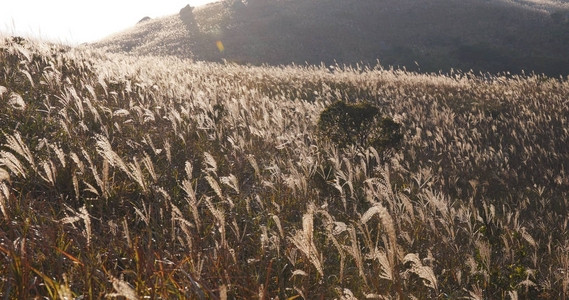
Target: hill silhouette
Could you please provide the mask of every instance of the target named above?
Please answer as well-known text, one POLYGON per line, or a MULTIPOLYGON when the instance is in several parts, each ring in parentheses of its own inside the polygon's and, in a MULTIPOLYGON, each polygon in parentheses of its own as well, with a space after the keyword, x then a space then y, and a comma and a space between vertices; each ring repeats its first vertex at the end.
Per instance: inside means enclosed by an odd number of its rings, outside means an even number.
POLYGON ((131 29, 114 35, 93 45, 114 52, 129 52, 140 55, 171 55, 208 61, 229 61, 248 64, 347 64, 361 63, 375 65, 404 67, 409 70, 430 72, 447 71, 453 68, 478 72, 536 72, 553 76, 569 74, 569 14, 567 2, 555 2, 484 0, 360 0, 356 1, 336 0, 282 0, 278 1, 258 0, 227 0, 195 8, 186 6, 178 14, 141 23, 131 29))

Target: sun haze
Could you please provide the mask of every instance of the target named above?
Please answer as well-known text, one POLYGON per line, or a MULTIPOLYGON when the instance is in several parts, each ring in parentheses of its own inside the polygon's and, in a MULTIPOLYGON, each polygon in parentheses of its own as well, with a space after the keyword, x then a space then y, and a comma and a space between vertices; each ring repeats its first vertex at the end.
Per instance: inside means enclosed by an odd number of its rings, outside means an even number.
POLYGON ((20 0, 18 1, 5 1, 0 12, 0 33, 33 37, 69 44, 77 44, 95 41, 132 26, 145 16, 153 18, 162 16, 175 14, 186 5, 200 6, 217 0, 204 0, 136 1, 128 0, 122 1, 110 0, 88 1, 58 0, 49 1, 37 0, 20 0))

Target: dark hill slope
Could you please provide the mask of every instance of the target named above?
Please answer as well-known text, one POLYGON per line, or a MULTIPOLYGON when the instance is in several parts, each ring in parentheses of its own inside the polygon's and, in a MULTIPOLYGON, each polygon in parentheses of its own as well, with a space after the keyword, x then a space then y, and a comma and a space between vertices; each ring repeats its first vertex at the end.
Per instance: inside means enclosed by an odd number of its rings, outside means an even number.
POLYGON ((542 6, 538 8, 517 2, 493 0, 355 0, 283 0, 279 1, 251 0, 244 4, 239 1, 225 1, 193 9, 186 6, 178 15, 142 23, 132 29, 95 44, 96 47, 107 47, 112 51, 130 51, 136 54, 168 54, 210 61, 226 60, 250 64, 327 63, 353 64, 360 62, 374 65, 378 59, 383 66, 404 66, 409 69, 427 71, 448 70, 452 68, 491 72, 527 70, 552 75, 569 74, 569 18, 564 18, 564 4, 560 2, 548 10, 542 6), (223 52, 218 49, 217 40, 223 42, 223 52))

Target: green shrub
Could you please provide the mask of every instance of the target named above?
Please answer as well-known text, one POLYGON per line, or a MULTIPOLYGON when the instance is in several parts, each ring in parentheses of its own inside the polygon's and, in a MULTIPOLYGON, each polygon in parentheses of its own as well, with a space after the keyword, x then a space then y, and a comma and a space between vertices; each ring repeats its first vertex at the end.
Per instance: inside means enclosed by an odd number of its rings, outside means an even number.
POLYGON ((400 129, 401 126, 389 117, 383 117, 376 106, 366 102, 351 104, 341 101, 337 101, 326 108, 320 115, 318 127, 322 138, 326 139, 336 144, 341 148, 353 145, 360 147, 366 148, 371 146, 382 151, 387 149, 396 147, 401 140, 403 136, 400 129))

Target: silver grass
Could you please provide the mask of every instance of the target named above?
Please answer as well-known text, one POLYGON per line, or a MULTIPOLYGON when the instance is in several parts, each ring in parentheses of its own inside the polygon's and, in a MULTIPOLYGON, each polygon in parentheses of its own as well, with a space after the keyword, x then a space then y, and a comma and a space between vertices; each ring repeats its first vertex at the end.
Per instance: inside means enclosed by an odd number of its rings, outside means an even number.
POLYGON ((83 85, 86 90, 87 88, 87 90, 93 99, 96 100, 97 98, 95 91, 95 89, 89 84, 85 84, 83 85))
POLYGON ((150 135, 148 133, 143 139, 143 141, 151 147, 152 151, 155 155, 157 155, 161 154, 162 150, 161 149, 157 149, 154 144, 150 135))
POLYGON ((485 270, 489 270, 491 261, 491 255, 492 251, 491 246, 488 242, 481 240, 479 240, 475 242, 476 248, 478 250, 480 257, 480 259, 483 265, 483 269, 485 270))
POLYGON ((398 192, 397 194, 397 198, 400 200, 404 207, 411 220, 415 220, 415 216, 414 207, 410 200, 408 196, 403 193, 398 192))
POLYGON ((65 224, 70 224, 75 225, 73 224, 79 221, 83 221, 85 226, 84 234, 87 240, 87 246, 91 245, 90 244, 92 232, 91 221, 90 216, 87 210, 85 205, 81 207, 78 211, 76 211, 66 205, 66 210, 72 214, 71 216, 67 216, 57 221, 60 223, 65 224))
POLYGON ((135 211, 136 215, 138 215, 142 221, 147 225, 145 226, 149 226, 150 222, 150 214, 145 205, 143 204, 142 204, 144 211, 143 213, 139 208, 135 207, 137 206, 132 206, 135 211))
MULTIPOLYGON (((98 182, 100 181, 101 188, 106 198, 109 192, 109 185, 110 187, 109 180, 110 172, 109 167, 109 163, 107 160, 103 160, 102 174, 102 178, 98 182)), ((96 169, 94 169, 92 174, 96 175, 96 169)), ((98 179, 97 175, 96 177, 95 176, 96 180, 98 179)))
POLYGON ((369 254, 365 256, 369 259, 373 259, 377 260, 380 266, 380 270, 379 277, 380 278, 392 281, 394 277, 393 274, 393 267, 390 262, 385 251, 376 248, 369 254))
POLYGON ((291 276, 291 278, 295 276, 303 276, 305 277, 309 275, 304 271, 299 269, 298 269, 294 271, 293 272, 291 276))
POLYGON ((144 112, 142 116, 143 118, 143 123, 153 122, 155 121, 155 117, 154 113, 150 110, 148 109, 144 109, 144 112))
POLYGON ((365 281, 363 282, 367 282, 364 271, 363 260, 359 242, 356 235, 356 231, 354 227, 349 225, 348 230, 349 236, 351 241, 351 245, 349 246, 345 246, 346 252, 348 253, 353 257, 359 272, 360 277, 365 281))
POLYGON ((470 296, 470 299, 473 300, 484 300, 484 290, 485 289, 481 288, 478 284, 472 287, 473 289, 472 291, 468 291, 470 296))
MULTIPOLYGON (((92 193, 98 196, 100 195, 99 191, 92 185, 87 182, 84 181, 84 183, 86 186, 86 188, 84 190, 92 193)), ((78 194, 77 190, 76 193, 77 194, 78 194)))
POLYGON ((324 276, 322 264, 315 244, 313 238, 313 212, 309 208, 309 212, 304 214, 302 219, 303 223, 303 227, 302 231, 297 231, 295 235, 288 238, 297 248, 303 252, 316 269, 321 276, 324 276))
POLYGON ((303 231, 304 235, 309 241, 313 241, 313 230, 314 232, 313 224, 314 220, 313 209, 312 204, 309 208, 307 213, 303 215, 302 223, 303 227, 303 231))
POLYGON ((393 299, 392 297, 388 296, 378 295, 380 294, 369 293, 371 294, 366 294, 365 297, 367 299, 376 299, 385 300, 389 300, 393 299))
POLYGON ((433 212, 439 211, 442 216, 443 220, 447 222, 452 222, 452 218, 449 218, 450 215, 448 199, 445 198, 443 194, 433 192, 431 189, 426 189, 422 195, 424 195, 423 198, 426 199, 427 203, 433 207, 433 212))
POLYGON ((264 249, 263 250, 268 247, 269 240, 267 227, 264 225, 260 225, 261 233, 260 235, 261 249, 264 249))
POLYGON ((186 238, 180 241, 185 241, 187 249, 192 249, 193 244, 192 239, 192 235, 189 229, 195 227, 194 225, 185 219, 183 217, 182 213, 179 208, 172 203, 170 203, 172 208, 172 225, 173 229, 172 234, 172 241, 176 239, 176 234, 174 228, 177 223, 184 234, 186 238))
POLYGON ((168 140, 167 139, 164 143, 164 149, 168 163, 170 164, 172 163, 171 150, 171 146, 168 140))
POLYGON ((72 183, 74 188, 74 192, 75 194, 76 200, 79 200, 80 196, 79 187, 79 182, 77 176, 78 175, 74 172, 73 171, 72 179, 72 183))
POLYGON ((265 289, 264 284, 260 284, 259 286, 258 295, 258 299, 265 299, 266 297, 266 293, 265 289))
POLYGON ((377 214, 384 229, 387 234, 387 238, 384 234, 382 238, 384 241, 385 247, 387 251, 387 255, 391 266, 396 266, 396 258, 400 255, 399 250, 394 223, 392 218, 387 209, 379 203, 375 203, 361 218, 361 223, 365 225, 373 216, 377 214))
POLYGON ((84 173, 85 171, 85 167, 83 163, 75 152, 71 152, 70 156, 72 160, 79 169, 81 173, 84 173))
POLYGON ((124 109, 118 109, 113 112, 113 117, 115 117, 119 118, 126 117, 130 115, 130 112, 128 110, 124 109))
POLYGON ((533 237, 528 233, 526 228, 524 227, 522 227, 521 230, 521 234, 524 239, 533 247, 536 248, 537 246, 537 244, 533 237))
POLYGON ((133 159, 133 163, 128 163, 128 169, 127 176, 128 174, 131 179, 135 180, 144 192, 148 191, 147 190, 147 185, 143 175, 142 170, 139 163, 138 162, 138 161, 135 156, 133 159))
POLYGON ((186 175, 189 181, 190 180, 192 179, 193 168, 191 162, 187 161, 185 163, 185 169, 186 175))
POLYGON ((478 270, 479 267, 477 261, 471 256, 469 254, 464 262, 465 265, 469 267, 470 273, 471 274, 475 275, 475 274, 479 273, 478 270))
POLYGON ((152 179, 155 184, 158 180, 158 178, 154 168, 154 165, 150 157, 145 153, 144 157, 143 157, 142 161, 145 167, 152 179))
POLYGON ((8 200, 10 197, 10 190, 9 185, 5 182, 1 182, 0 180, 0 195, 4 197, 5 200, 8 200))
POLYGON ((424 285, 433 289, 436 290, 438 289, 437 284, 437 280, 435 275, 431 267, 423 265, 417 254, 413 253, 410 253, 405 256, 403 260, 403 264, 407 264, 411 267, 404 272, 407 273, 413 273, 423 279, 424 285))
POLYGON ((71 123, 70 122, 68 119, 67 115, 61 111, 60 111, 59 115, 63 117, 63 119, 60 119, 59 122, 59 126, 61 126, 67 135, 70 135, 69 125, 67 125, 71 123))
MULTIPOLYGON (((100 115, 98 111, 93 105, 90 99, 86 97, 82 99, 83 100, 87 106, 87 107, 91 113, 91 114, 93 117, 95 123, 97 124, 101 124, 103 123, 101 119, 100 115)), ((96 99, 96 97, 92 98, 95 99, 96 99)))
POLYGON ((10 152, 2 151, 0 151, 0 166, 7 168, 8 170, 18 177, 26 178, 27 176, 27 172, 25 168, 20 161, 15 155, 10 152))
MULTIPOLYGON (((238 224, 236 219, 234 217, 231 222, 232 229, 234 233, 237 238, 242 238, 241 231, 238 224)), ((246 227, 245 225, 245 229, 246 231, 246 227)))
MULTIPOLYGON (((0 183, 3 182, 10 182, 10 176, 9 172, 4 169, 5 168, 0 168, 0 183)), ((0 159, 1 161, 1 157, 0 159)))
POLYGON ((31 87, 35 87, 35 84, 30 73, 26 70, 19 70, 21 73, 25 75, 29 82, 31 87))
POLYGON ((106 297, 112 297, 116 298, 119 297, 124 297, 128 300, 137 300, 139 299, 135 291, 130 284, 123 280, 117 278, 111 275, 109 275, 113 288, 114 289, 116 293, 112 293, 106 294, 106 297))
POLYGON ((272 218, 276 225, 278 229, 279 233, 282 239, 283 237, 284 239, 284 233, 279 217, 276 215, 272 215, 272 218))
POLYGON ((332 242, 337 250, 340 256, 340 271, 339 278, 340 282, 343 282, 344 269, 345 265, 346 256, 345 252, 334 235, 330 233, 328 233, 328 237, 332 242))
POLYGON ((221 244, 225 249, 227 246, 226 235, 226 231, 225 227, 226 223, 225 218, 225 212, 221 209, 216 208, 209 197, 206 197, 205 202, 206 205, 217 221, 218 223, 218 229, 221 235, 221 244))
POLYGON ((168 120, 170 120, 172 125, 172 129, 175 135, 178 135, 178 129, 179 125, 182 121, 182 119, 180 115, 176 110, 173 109, 169 111, 168 120))
POLYGON ((65 300, 70 299, 74 299, 73 294, 71 291, 69 281, 66 275, 67 274, 63 274, 64 283, 62 284, 60 284, 56 287, 57 293, 60 299, 64 299, 65 300))
POLYGON ((204 163, 205 171, 207 172, 211 172, 215 174, 217 171, 217 164, 213 156, 207 152, 204 152, 204 163))
POLYGON ((232 188, 238 195, 240 192, 238 180, 236 176, 232 174, 228 175, 230 176, 222 177, 220 177, 220 182, 232 188))
POLYGON ((84 221, 85 227, 85 234, 87 241, 87 246, 91 245, 90 244, 92 231, 91 228, 91 221, 90 216, 86 208, 86 204, 79 209, 78 217, 79 216, 84 221))
POLYGON ((344 186, 340 184, 340 180, 339 177, 336 176, 333 181, 330 182, 330 186, 331 184, 340 194, 344 210, 347 210, 347 204, 345 192, 343 187, 344 186))
POLYGON ((129 170, 126 165, 120 157, 120 156, 113 151, 109 141, 106 137, 101 135, 97 135, 96 138, 97 151, 112 167, 117 167, 121 170, 126 174, 129 175, 131 174, 129 170))
POLYGON ((536 287, 537 285, 537 284, 528 278, 527 278, 520 282, 519 282, 517 286, 519 287, 523 287, 527 289, 531 287, 536 287))
POLYGON ((98 78, 98 82, 97 83, 102 87, 105 94, 105 96, 109 97, 108 96, 108 92, 107 85, 102 75, 101 74, 98 78))
POLYGON ((81 120, 85 119, 84 112, 83 101, 81 97, 78 96, 77 92, 74 87, 71 86, 66 88, 66 97, 67 97, 72 100, 69 102, 72 103, 75 107, 75 109, 72 109, 79 118, 81 120))
POLYGON ((334 225, 332 233, 335 236, 340 234, 344 232, 349 229, 348 228, 347 225, 343 222, 334 222, 334 225))
POLYGON ((122 222, 124 233, 127 243, 128 247, 130 248, 132 247, 132 243, 127 220, 126 217, 124 217, 122 222))
MULTIPOLYGON (((186 194, 187 195, 186 200, 188 204, 190 207, 191 212, 197 227, 201 226, 200 225, 200 220, 198 208, 198 203, 194 189, 192 186, 191 182, 188 180, 183 180, 182 184, 182 188, 186 194)), ((188 164, 185 165, 188 166, 188 164)))
POLYGON ((5 218, 8 218, 7 209, 7 201, 9 198, 9 192, 6 183, 0 180, 0 211, 5 218))
POLYGON ((302 290, 296 286, 294 286, 294 289, 302 299, 307 299, 302 290))
POLYGON ((382 225, 385 229, 388 235, 391 246, 396 246, 396 233, 392 218, 388 211, 384 206, 379 203, 376 203, 363 214, 360 220, 362 224, 366 224, 376 213, 379 217, 382 225))
POLYGON ((32 168, 32 169, 36 170, 36 168, 33 156, 27 145, 23 142, 19 133, 16 132, 12 135, 6 134, 6 143, 4 146, 10 149, 15 153, 23 157, 32 168))
POLYGON ((214 191, 217 196, 218 196, 220 200, 223 200, 224 198, 220 187, 216 180, 211 176, 207 174, 206 179, 210 186, 214 191))
POLYGON ((8 105, 9 105, 13 108, 19 110, 25 110, 26 108, 26 104, 22 97, 19 94, 12 92, 9 97, 8 101, 8 105))
POLYGON ((354 295, 352 291, 344 287, 342 295, 340 299, 341 300, 358 300, 354 295))
POLYGON ((226 300, 228 299, 227 292, 228 294, 228 290, 227 285, 223 284, 219 287, 219 292, 220 296, 219 299, 222 300, 226 300))
POLYGON ((66 167, 66 163, 65 154, 62 149, 58 146, 57 145, 49 144, 50 148, 54 151, 60 163, 64 168, 66 167))
POLYGON ((50 185, 55 186, 56 170, 55 166, 51 160, 47 160, 49 161, 44 161, 41 166, 42 166, 45 176, 40 173, 40 177, 49 183, 50 185))

